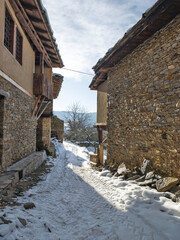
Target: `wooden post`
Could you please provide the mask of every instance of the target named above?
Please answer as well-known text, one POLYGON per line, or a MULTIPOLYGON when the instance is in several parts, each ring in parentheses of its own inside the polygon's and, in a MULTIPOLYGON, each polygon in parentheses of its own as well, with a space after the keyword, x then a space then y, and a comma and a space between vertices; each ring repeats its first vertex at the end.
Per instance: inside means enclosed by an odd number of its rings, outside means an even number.
POLYGON ((99 145, 99 160, 101 165, 103 165, 103 145, 99 145))
POLYGON ((42 53, 40 53, 40 73, 44 74, 44 54, 42 53))
POLYGON ((98 127, 97 130, 98 128, 98 136, 99 144, 103 143, 102 142, 103 137, 102 134, 102 128, 98 127))

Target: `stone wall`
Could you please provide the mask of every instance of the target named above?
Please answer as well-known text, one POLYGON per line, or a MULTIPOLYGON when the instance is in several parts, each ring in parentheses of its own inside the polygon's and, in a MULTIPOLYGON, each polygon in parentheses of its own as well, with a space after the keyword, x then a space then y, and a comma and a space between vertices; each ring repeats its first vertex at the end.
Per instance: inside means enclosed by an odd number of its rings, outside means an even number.
POLYGON ((98 86, 97 93, 97 123, 102 123, 106 124, 107 122, 107 81, 98 86))
MULTIPOLYGON (((37 120, 32 117, 32 113, 34 105, 34 99, 30 97, 14 86, 6 80, 0 76, 0 88, 5 91, 9 93, 9 97, 4 97, 4 102, 2 105, 2 99, 0 102, 0 112, 4 111, 3 112, 3 122, 1 113, 0 122, 0 134, 1 140, 3 135, 3 149, 2 162, 0 168, 0 172, 15 162, 30 154, 36 150, 36 130, 37 120), (3 126, 3 134, 2 131, 2 124, 3 126)), ((0 143, 2 144, 2 139, 0 143)))
POLYGON ((38 120, 37 133, 37 150, 42 150, 44 149, 48 150, 50 146, 51 129, 51 117, 43 117, 38 120))
POLYGON ((51 136, 56 138, 61 142, 63 143, 64 127, 64 121, 60 119, 56 116, 54 116, 52 117, 51 128, 51 136))
POLYGON ((109 95, 108 102, 108 157, 109 161, 119 163, 124 162, 131 168, 137 165, 140 166, 144 158, 151 160, 155 170, 163 175, 176 176, 180 178, 180 97, 180 28, 180 14, 170 23, 147 40, 126 57, 108 73, 108 91, 109 95))
POLYGON ((3 146, 3 125, 4 109, 4 97, 0 95, 0 165, 2 164, 2 160, 3 146))

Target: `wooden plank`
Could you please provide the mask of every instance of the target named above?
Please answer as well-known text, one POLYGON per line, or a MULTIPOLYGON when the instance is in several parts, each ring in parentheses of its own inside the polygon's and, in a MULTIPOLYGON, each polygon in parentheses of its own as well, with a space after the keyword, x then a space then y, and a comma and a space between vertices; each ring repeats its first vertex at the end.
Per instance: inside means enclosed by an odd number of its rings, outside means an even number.
POLYGON ((49 101, 45 106, 38 116, 37 117, 37 121, 39 119, 47 107, 50 103, 52 101, 49 101))
POLYGON ((42 53, 40 53, 40 70, 43 75, 44 73, 44 54, 42 53))
POLYGON ((39 104, 36 114, 36 118, 38 116, 38 112, 39 113, 43 103, 45 99, 45 98, 44 96, 41 100, 40 104, 39 104))
POLYGON ((36 109, 38 104, 41 97, 42 96, 38 96, 36 99, 36 100, 32 114, 33 117, 35 114, 36 109))

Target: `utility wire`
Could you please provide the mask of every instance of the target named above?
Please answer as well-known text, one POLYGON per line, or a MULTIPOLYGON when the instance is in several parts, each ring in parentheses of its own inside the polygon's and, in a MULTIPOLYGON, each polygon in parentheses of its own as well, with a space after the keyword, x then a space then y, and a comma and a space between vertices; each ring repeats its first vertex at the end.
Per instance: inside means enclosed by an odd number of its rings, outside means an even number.
POLYGON ((66 68, 63 67, 62 69, 75 72, 88 75, 94 76, 94 74, 92 74, 88 73, 75 70, 66 68))

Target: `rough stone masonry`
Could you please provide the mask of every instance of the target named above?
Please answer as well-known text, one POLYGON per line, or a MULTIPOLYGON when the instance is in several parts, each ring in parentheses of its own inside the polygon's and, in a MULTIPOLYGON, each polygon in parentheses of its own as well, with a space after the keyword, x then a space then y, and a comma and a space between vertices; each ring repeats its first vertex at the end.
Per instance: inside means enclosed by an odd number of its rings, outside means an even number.
POLYGON ((134 51, 121 60, 121 62, 113 67, 108 74, 108 92, 109 96, 108 103, 108 159, 112 162, 120 163, 125 162, 128 167, 140 166, 144 159, 148 159, 152 161, 153 167, 155 170, 163 175, 175 176, 180 178, 180 93, 180 15, 178 15, 167 25, 156 33, 142 44, 137 47, 134 51))
POLYGON ((34 105, 35 100, 19 90, 11 84, 1 77, 0 78, 0 88, 6 92, 11 94, 7 97, 1 97, 0 104, 0 172, 9 166, 18 161, 24 157, 27 156, 36 150, 36 131, 37 121, 35 117, 32 117, 32 113, 34 105))

